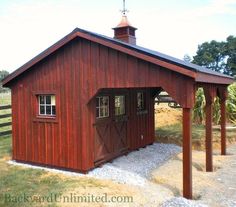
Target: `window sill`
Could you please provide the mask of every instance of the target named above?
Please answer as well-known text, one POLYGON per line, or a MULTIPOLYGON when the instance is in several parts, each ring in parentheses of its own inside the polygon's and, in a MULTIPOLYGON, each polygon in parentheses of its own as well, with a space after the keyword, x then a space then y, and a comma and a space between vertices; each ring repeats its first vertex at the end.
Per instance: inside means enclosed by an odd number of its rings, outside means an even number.
POLYGON ((56 117, 52 116, 53 117, 47 116, 38 116, 32 120, 34 121, 32 122, 41 122, 46 123, 44 122, 49 123, 58 123, 58 119, 56 117))
POLYGON ((138 110, 137 115, 141 115, 148 114, 148 110, 141 110, 143 111, 139 111, 138 110))

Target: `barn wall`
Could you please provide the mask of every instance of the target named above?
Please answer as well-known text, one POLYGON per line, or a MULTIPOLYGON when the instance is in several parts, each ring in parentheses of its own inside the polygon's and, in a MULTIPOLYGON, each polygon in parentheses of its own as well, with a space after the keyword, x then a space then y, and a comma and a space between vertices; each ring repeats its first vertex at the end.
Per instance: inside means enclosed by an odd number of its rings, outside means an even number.
MULTIPOLYGON (((82 51, 82 67, 81 68, 83 72, 81 75, 82 80, 86 83, 86 90, 82 91, 84 103, 90 106, 93 99, 99 91, 99 89, 114 88, 128 88, 133 89, 162 87, 166 91, 183 107, 192 107, 194 102, 194 92, 195 88, 194 84, 194 80, 185 76, 149 63, 144 61, 109 48, 86 40, 81 40, 76 42, 77 47, 82 51)), ((146 144, 151 144, 154 140, 154 109, 152 108, 154 105, 154 101, 152 98, 151 93, 149 93, 150 103, 150 117, 141 116, 137 117, 134 116, 130 118, 135 120, 129 125, 132 127, 131 142, 131 149, 135 149, 146 144), (150 139, 147 143, 141 143, 140 136, 142 133, 150 139), (145 131, 140 131, 141 126, 146 126, 145 131)), ((94 133, 95 111, 90 107, 86 107, 82 112, 82 117, 87 117, 84 123, 88 123, 84 132, 84 136, 82 136, 84 153, 89 155, 83 166, 85 170, 93 166, 94 156, 93 141, 94 133), (88 139, 88 134, 91 139, 88 139)), ((132 93, 133 107, 134 107, 135 91, 132 93)), ((136 106, 132 109, 130 110, 135 110, 136 106)))
MULTIPOLYGON (((182 75, 157 66, 106 47, 80 38, 77 38, 33 67, 31 72, 27 72, 22 75, 15 81, 11 87, 13 96, 12 100, 13 114, 13 158, 18 160, 67 168, 86 171, 94 166, 94 130, 93 126, 95 116, 93 99, 101 88, 138 88, 161 87, 166 91, 179 103, 183 106, 188 107, 193 104, 193 97, 192 92, 194 89, 193 80, 182 75), (36 117, 36 94, 45 92, 56 93, 56 103, 57 117, 54 121, 40 119, 36 117), (188 100, 185 96, 189 96, 188 100)), ((146 122, 145 126, 146 136, 150 137, 150 144, 154 136, 153 125, 149 125, 154 118, 151 104, 150 105, 150 117, 146 120, 140 116, 136 121, 140 124, 146 122)), ((132 148, 135 149, 140 144, 132 139, 132 148)), ((139 137, 140 133, 131 137, 139 137)), ((153 101, 150 94, 150 103, 153 101)))
POLYGON ((81 153, 81 130, 82 125, 81 118, 81 108, 78 107, 80 98, 79 84, 78 79, 79 71, 75 69, 77 62, 78 61, 72 62, 75 55, 72 44, 70 44, 56 53, 50 56, 43 61, 32 68, 32 72, 24 74, 24 76, 19 77, 15 83, 11 86, 12 93, 13 127, 13 159, 21 161, 31 162, 45 165, 56 166, 64 168, 69 168, 75 170, 81 169, 82 164, 81 153), (37 118, 37 101, 36 94, 41 94, 43 93, 56 94, 56 119, 45 119, 37 118))
POLYGON ((128 123, 129 134, 128 135, 128 139, 130 142, 129 146, 131 150, 134 150, 145 146, 153 143, 155 139, 154 132, 154 99, 151 94, 151 90, 149 89, 145 89, 141 88, 139 89, 131 89, 130 92, 130 119, 128 123), (137 113, 137 91, 141 91, 145 92, 146 98, 145 96, 146 108, 146 113, 137 113))

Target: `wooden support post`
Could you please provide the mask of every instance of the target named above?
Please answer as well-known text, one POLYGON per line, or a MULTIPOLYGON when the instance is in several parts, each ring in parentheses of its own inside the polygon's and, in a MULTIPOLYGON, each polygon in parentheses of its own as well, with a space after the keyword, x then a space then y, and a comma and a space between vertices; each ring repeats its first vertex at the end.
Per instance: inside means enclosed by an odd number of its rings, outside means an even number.
POLYGON ((212 110, 213 107, 212 107, 214 100, 214 99, 216 96, 216 89, 214 86, 210 85, 204 87, 204 91, 206 102, 206 108, 205 106, 206 114, 206 119, 205 123, 206 133, 205 143, 206 149, 206 171, 208 172, 212 172, 213 170, 213 158, 212 139, 212 119, 213 115, 212 110))
POLYGON ((192 199, 192 133, 191 128, 192 124, 191 121, 191 109, 189 108, 183 108, 183 196, 188 199, 192 199))
POLYGON ((226 102, 227 92, 227 88, 220 88, 219 91, 220 104, 221 114, 221 123, 220 121, 221 125, 221 155, 226 155, 226 102))
POLYGON ((212 146, 212 102, 210 101, 206 101, 206 120, 205 124, 206 132, 206 138, 205 142, 206 150, 206 171, 208 172, 212 172, 213 170, 213 163, 212 146))

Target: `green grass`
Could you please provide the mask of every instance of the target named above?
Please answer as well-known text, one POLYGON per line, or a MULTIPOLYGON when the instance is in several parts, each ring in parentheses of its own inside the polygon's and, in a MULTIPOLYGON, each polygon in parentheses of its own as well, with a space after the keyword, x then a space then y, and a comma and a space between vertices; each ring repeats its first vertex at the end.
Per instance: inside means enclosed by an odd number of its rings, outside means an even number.
MULTIPOLYGON (((182 139, 182 124, 180 123, 178 123, 176 124, 163 127, 160 127, 156 128, 156 135, 160 137, 175 137, 181 139, 182 139)), ((203 134, 205 133, 205 129, 204 125, 194 125, 193 123, 192 128, 192 139, 198 139, 202 138, 203 134)))
POLYGON ((26 207, 31 206, 58 206, 58 203, 48 203, 40 204, 36 202, 7 202, 7 196, 9 195, 13 198, 17 196, 25 195, 30 196, 48 196, 58 194, 56 195, 62 194, 77 187, 87 188, 88 187, 103 187, 100 181, 94 179, 69 177, 69 176, 63 179, 56 174, 54 175, 47 172, 43 170, 37 169, 24 168, 19 166, 14 166, 7 163, 11 154, 11 138, 12 137, 8 136, 4 138, 0 138, 0 207, 16 206, 22 206, 26 207))
POLYGON ((11 97, 10 93, 0 93, 0 105, 6 105, 11 104, 11 97))

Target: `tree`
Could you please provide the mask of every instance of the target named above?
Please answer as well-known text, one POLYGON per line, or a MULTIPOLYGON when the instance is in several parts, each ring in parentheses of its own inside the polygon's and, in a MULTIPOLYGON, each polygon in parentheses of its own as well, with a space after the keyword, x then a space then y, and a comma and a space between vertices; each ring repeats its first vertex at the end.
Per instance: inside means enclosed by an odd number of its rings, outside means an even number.
POLYGON ((8 89, 2 87, 2 85, 1 81, 8 75, 9 75, 9 72, 4 70, 1 70, 0 73, 0 92, 4 92, 8 90, 8 89))
POLYGON ((195 56, 194 55, 193 60, 192 62, 199 65, 204 66, 215 71, 221 72, 225 74, 232 75, 236 75, 236 37, 230 36, 229 36, 226 41, 227 42, 218 42, 214 40, 210 42, 205 42, 198 46, 198 49, 195 56))
POLYGON ((9 76, 9 72, 5 70, 0 70, 0 81, 6 77, 8 74, 9 76))
POLYGON ((233 75, 236 75, 236 37, 230 36, 227 38, 227 42, 226 42, 224 55, 226 56, 227 60, 226 67, 231 69, 233 75))

